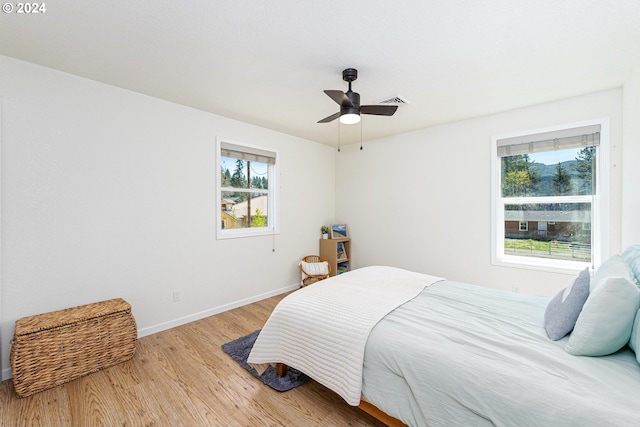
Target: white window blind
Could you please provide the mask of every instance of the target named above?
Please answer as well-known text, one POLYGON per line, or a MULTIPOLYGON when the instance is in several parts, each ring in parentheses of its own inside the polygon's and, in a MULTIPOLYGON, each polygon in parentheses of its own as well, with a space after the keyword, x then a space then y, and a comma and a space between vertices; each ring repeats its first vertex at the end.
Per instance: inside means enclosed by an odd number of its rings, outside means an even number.
POLYGON ((576 148, 592 146, 598 146, 600 143, 600 137, 601 125, 598 124, 537 134, 532 141, 532 135, 528 135, 502 139, 497 140, 497 153, 498 157, 505 157, 510 156, 576 148))
POLYGON ((221 155, 224 157, 230 157, 243 160, 260 162, 272 165, 275 165, 276 161, 276 153, 252 147, 242 146, 226 142, 220 142, 221 150, 221 155))

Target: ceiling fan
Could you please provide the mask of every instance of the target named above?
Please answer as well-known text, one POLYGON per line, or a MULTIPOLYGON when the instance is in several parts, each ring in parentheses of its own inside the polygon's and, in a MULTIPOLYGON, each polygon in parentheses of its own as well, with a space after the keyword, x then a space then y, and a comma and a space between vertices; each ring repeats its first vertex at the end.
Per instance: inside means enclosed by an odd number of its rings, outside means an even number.
POLYGON ((321 120, 317 123, 327 123, 339 118, 341 123, 346 124, 354 124, 360 122, 360 114, 364 114, 388 116, 392 116, 396 111, 398 107, 397 105, 360 105, 360 95, 351 89, 351 83, 357 79, 358 71, 352 68, 344 69, 342 73, 343 80, 348 82, 348 91, 344 92, 337 90, 325 90, 324 92, 333 100, 340 105, 340 111, 321 120))

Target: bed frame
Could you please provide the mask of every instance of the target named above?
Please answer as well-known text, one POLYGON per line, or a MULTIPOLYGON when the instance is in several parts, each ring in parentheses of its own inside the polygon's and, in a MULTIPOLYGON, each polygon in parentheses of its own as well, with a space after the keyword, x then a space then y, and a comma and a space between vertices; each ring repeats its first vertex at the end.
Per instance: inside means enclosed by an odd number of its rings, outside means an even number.
MULTIPOLYGON (((390 427, 408 427, 407 425, 398 419, 387 414, 374 405, 366 401, 361 400, 358 408, 390 427)), ((282 363, 276 363, 276 374, 282 377, 287 373, 288 366, 282 363)))

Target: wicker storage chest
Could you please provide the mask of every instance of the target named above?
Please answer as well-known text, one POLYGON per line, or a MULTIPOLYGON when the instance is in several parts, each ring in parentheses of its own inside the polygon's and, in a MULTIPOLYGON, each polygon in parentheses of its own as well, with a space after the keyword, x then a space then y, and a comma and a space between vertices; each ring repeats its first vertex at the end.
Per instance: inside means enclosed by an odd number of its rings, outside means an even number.
POLYGON ((25 397, 70 381, 85 375, 131 359, 135 351, 137 336, 137 326, 131 311, 131 307, 125 300, 119 298, 110 300, 23 318, 16 321, 10 356, 14 388, 19 397, 25 397))

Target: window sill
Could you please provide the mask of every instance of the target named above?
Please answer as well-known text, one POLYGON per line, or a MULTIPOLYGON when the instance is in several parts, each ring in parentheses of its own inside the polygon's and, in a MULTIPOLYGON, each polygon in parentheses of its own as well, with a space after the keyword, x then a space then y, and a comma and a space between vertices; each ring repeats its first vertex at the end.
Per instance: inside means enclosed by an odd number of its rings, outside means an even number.
POLYGON ((265 228, 255 228, 250 230, 246 229, 235 229, 217 230, 216 240, 220 240, 229 239, 250 237, 265 236, 271 236, 280 233, 276 230, 265 228))
POLYGON ((547 259, 533 258, 518 256, 506 255, 502 257, 496 257, 492 261, 492 265, 504 267, 541 271, 564 274, 575 274, 587 268, 591 268, 591 262, 569 261, 553 259, 547 259))

